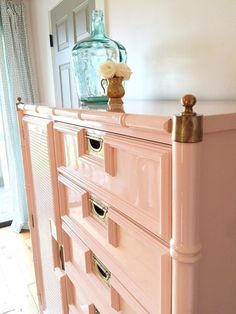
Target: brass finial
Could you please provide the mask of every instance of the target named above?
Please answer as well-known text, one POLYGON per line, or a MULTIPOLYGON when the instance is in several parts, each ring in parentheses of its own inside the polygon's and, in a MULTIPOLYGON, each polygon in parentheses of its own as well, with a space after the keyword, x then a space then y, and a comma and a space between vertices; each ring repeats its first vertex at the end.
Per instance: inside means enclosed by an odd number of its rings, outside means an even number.
POLYGON ((16 105, 23 104, 22 99, 21 97, 17 97, 17 100, 16 105))
POLYGON ((185 111, 181 114, 184 115, 196 115, 195 111, 194 113, 193 110, 193 106, 196 104, 197 100, 195 96, 191 95, 186 95, 181 98, 181 104, 185 107, 185 111))
POLYGON ((197 113, 193 111, 193 107, 197 101, 196 97, 192 95, 186 95, 181 98, 181 103, 184 107, 184 111, 179 115, 174 116, 173 119, 172 137, 173 141, 177 142, 186 143, 196 143, 202 141, 203 133, 203 119, 202 115, 197 115, 197 113))

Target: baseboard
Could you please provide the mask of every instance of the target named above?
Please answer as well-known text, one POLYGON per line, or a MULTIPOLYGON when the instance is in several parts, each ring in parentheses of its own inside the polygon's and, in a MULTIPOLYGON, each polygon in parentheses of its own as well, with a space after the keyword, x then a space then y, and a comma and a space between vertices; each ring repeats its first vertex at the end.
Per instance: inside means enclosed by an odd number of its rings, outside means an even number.
POLYGON ((9 221, 0 222, 0 228, 6 227, 11 225, 12 221, 13 220, 9 220, 9 221))

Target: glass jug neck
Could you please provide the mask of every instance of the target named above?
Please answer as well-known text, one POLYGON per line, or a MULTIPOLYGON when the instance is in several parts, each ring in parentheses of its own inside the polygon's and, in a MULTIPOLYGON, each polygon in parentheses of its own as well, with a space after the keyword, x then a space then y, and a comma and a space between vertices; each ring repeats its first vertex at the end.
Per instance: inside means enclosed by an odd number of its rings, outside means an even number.
POLYGON ((104 22, 103 16, 103 12, 100 10, 94 10, 92 13, 92 24, 91 35, 94 37, 102 37, 106 36, 104 22))

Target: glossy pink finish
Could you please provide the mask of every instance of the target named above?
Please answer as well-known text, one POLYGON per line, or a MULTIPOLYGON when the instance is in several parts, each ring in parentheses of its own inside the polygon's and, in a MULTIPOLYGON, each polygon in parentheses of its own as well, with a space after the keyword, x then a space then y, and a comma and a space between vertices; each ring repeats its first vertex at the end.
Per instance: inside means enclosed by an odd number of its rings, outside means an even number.
POLYGON ((66 262, 66 273, 75 286, 81 286, 84 291, 89 291, 88 298, 92 299, 101 313, 122 313, 126 314, 139 313, 147 314, 148 312, 141 305, 120 282, 112 271, 110 282, 109 286, 99 278, 93 267, 91 267, 93 253, 91 252, 90 260, 84 256, 83 261, 87 264, 89 264, 87 270, 82 266, 74 263, 73 258, 75 245, 79 251, 76 252, 83 255, 85 246, 81 242, 80 238, 65 224, 63 224, 64 234, 66 239, 66 243, 70 242, 70 246, 66 245, 67 249, 65 256, 66 262), (78 243, 80 244, 78 248, 78 243))
POLYGON ((36 216, 35 209, 35 202, 34 195, 33 182, 32 171, 30 165, 31 161, 30 156, 29 141, 28 136, 27 125, 23 123, 23 118, 24 116, 22 111, 18 111, 18 122, 20 135, 21 145, 22 154, 24 167, 25 187, 28 209, 29 224, 31 236, 33 254, 33 258, 35 267, 35 273, 37 288, 37 292, 39 303, 39 310, 41 314, 45 306, 44 288, 43 285, 42 274, 41 257, 39 249, 39 237, 38 233, 39 233, 37 224, 34 223, 34 217, 36 216))
POLYGON ((95 308, 93 304, 88 300, 87 293, 83 291, 83 289, 80 284, 80 283, 73 284, 73 283, 69 278, 67 275, 66 282, 66 287, 68 302, 69 310, 68 314, 95 314, 95 308))
POLYGON ((80 131, 76 126, 72 132, 72 126, 59 124, 56 128, 57 158, 58 165, 62 171, 67 172, 67 176, 73 176, 81 186, 94 190, 100 190, 98 194, 102 194, 105 201, 112 203, 118 209, 128 216, 156 234, 165 240, 169 242, 171 230, 170 221, 171 197, 171 149, 169 146, 143 141, 115 136, 107 133, 103 135, 104 145, 106 146, 104 160, 99 157, 92 156, 86 151, 83 153, 78 144, 77 145, 80 131))
MULTIPOLYGON (((204 115, 204 134, 202 143, 192 144, 173 143, 171 147, 171 115, 179 111, 179 107, 162 108, 152 108, 159 112, 163 110, 166 115, 153 116, 80 110, 64 110, 39 106, 20 106, 19 119, 25 118, 25 133, 22 137, 22 149, 25 155, 26 188, 28 194, 29 214, 43 213, 42 202, 50 205, 41 219, 33 228, 35 236, 33 241, 35 260, 37 264, 37 283, 40 291, 45 295, 40 304, 47 304, 50 293, 45 285, 56 284, 53 292, 60 300, 56 313, 70 314, 81 313, 81 308, 94 314, 96 306, 101 313, 192 314, 235 314, 236 304, 235 292, 236 288, 235 270, 236 258, 235 246, 236 238, 235 230, 236 178, 236 114, 230 108, 236 108, 235 104, 219 109, 212 102, 211 106, 198 106, 204 115), (96 133, 104 139, 104 153, 103 157, 88 153, 86 138, 87 131, 96 133), (110 286, 103 283, 95 272, 92 257, 94 253, 111 272, 110 286), (104 222, 97 219, 91 211, 89 200, 91 196, 108 206, 108 214, 104 222), (29 132, 31 138, 36 136, 49 146, 48 156, 43 160, 42 142, 35 140, 36 146, 34 157, 34 167, 31 168, 31 146, 27 138, 29 121, 33 125, 29 132), (65 272, 59 269, 58 244, 63 239, 65 254, 65 272), (40 180, 40 175, 35 178, 36 168, 42 166, 42 161, 48 165, 40 180), (56 165, 59 173, 59 211, 57 199, 57 180, 56 165), (63 238, 60 232, 61 228, 60 215, 63 221, 63 238), (49 255, 43 255, 49 247, 51 251, 49 255), (42 257, 47 256, 41 270, 42 257), (42 186, 46 186, 46 192, 42 193, 42 186), (79 291, 86 293, 81 299, 79 291), (42 245, 44 238, 49 245, 42 245), (57 153, 55 162, 54 149, 57 153), (168 242, 172 236, 170 247, 168 242), (45 282, 49 277, 51 282, 45 282)), ((44 305, 45 313, 55 314, 55 310, 44 305)))
POLYGON ((30 174, 32 177, 32 185, 30 189, 31 196, 34 200, 34 208, 32 209, 34 217, 34 224, 37 231, 37 241, 35 249, 36 251, 35 268, 40 270, 41 280, 42 284, 40 284, 41 292, 43 297, 42 302, 42 309, 51 313, 56 312, 59 314, 64 314, 65 312, 63 293, 61 290, 63 278, 63 274, 58 275, 57 267, 58 261, 55 250, 58 251, 58 241, 61 237, 60 232, 60 213, 54 209, 58 208, 57 187, 54 146, 53 137, 53 128, 52 121, 31 117, 23 117, 24 133, 27 137, 22 140, 26 141, 28 157, 28 164, 24 167, 29 169, 30 174), (57 238, 52 237, 51 225, 56 224, 56 232, 53 233, 57 238))
POLYGON ((201 197, 199 210, 200 222, 200 234, 202 245, 202 255, 199 266, 199 283, 198 304, 199 310, 198 314, 202 313, 217 314, 225 313, 230 314, 234 314, 236 310, 236 300, 235 296, 236 286, 236 273, 235 269, 236 261, 236 164, 236 130, 209 134, 205 136, 203 144, 202 171, 202 177, 200 189, 201 197))
MULTIPOLYGON (((27 114, 53 119, 84 127, 93 128, 99 130, 104 130, 142 139, 171 144, 171 120, 173 115, 181 111, 180 100, 170 101, 136 101, 125 103, 126 113, 118 113, 106 112, 103 110, 83 110, 81 109, 69 110, 57 108, 50 108, 44 105, 19 105, 18 108, 27 114)), ((234 130, 236 117, 236 101, 198 101, 197 106, 197 112, 204 115, 204 133, 212 133, 225 130, 226 131, 234 130)))
POLYGON ((173 220, 172 229, 171 252, 173 269, 172 270, 172 314, 198 314, 197 306, 198 302, 197 296, 198 288, 197 282, 199 276, 198 271, 198 263, 201 253, 201 245, 199 235, 199 219, 200 195, 199 195, 201 180, 201 157, 202 143, 187 144, 177 143, 173 143, 173 162, 172 166, 173 180, 173 201, 172 216, 173 220))
MULTIPOLYGON (((90 248, 96 251, 99 247, 106 250, 107 259, 109 260, 108 264, 113 270, 113 264, 118 265, 113 272, 118 278, 124 277, 125 282, 128 281, 130 286, 132 281, 134 286, 130 290, 151 312, 156 308, 162 308, 162 314, 169 313, 170 309, 170 298, 171 264, 167 248, 157 242, 155 238, 145 233, 118 213, 107 203, 108 212, 106 221, 98 220, 92 212, 88 202, 82 202, 83 196, 87 194, 68 180, 60 176, 60 182, 64 182, 60 189, 60 198, 62 206, 63 219, 80 237, 90 248), (89 233, 90 238, 89 243, 83 233, 89 233), (83 217, 82 213, 88 209, 89 207, 89 214, 83 217), (149 302, 150 297, 153 301, 149 302), (92 248, 89 244, 92 243, 92 248)), ((73 256, 77 256, 80 261, 82 260, 78 251, 79 240, 74 241, 70 244, 68 243, 64 246, 70 248, 71 260, 73 264, 78 266, 78 263, 74 261, 73 256)), ((96 195, 92 194, 93 198, 102 203, 102 200, 96 195)), ((81 267, 85 272, 85 267, 81 267)))

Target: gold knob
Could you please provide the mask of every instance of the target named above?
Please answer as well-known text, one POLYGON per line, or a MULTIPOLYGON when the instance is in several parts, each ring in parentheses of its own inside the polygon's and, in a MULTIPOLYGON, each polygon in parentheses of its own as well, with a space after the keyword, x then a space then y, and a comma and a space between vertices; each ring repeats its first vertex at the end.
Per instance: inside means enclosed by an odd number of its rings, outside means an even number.
POLYGON ((186 95, 181 98, 181 103, 184 107, 185 109, 182 113, 182 115, 196 115, 195 111, 194 113, 193 110, 193 106, 196 104, 197 100, 195 96, 191 95, 186 95))
POLYGON ((16 105, 23 104, 22 99, 21 97, 17 97, 17 100, 16 105))
POLYGON ((172 121, 173 125, 172 128, 172 137, 173 141, 181 143, 197 143, 202 141, 203 135, 203 116, 198 114, 192 110, 197 101, 195 96, 187 94, 181 98, 181 103, 184 107, 184 111, 179 115, 174 115, 172 121))

